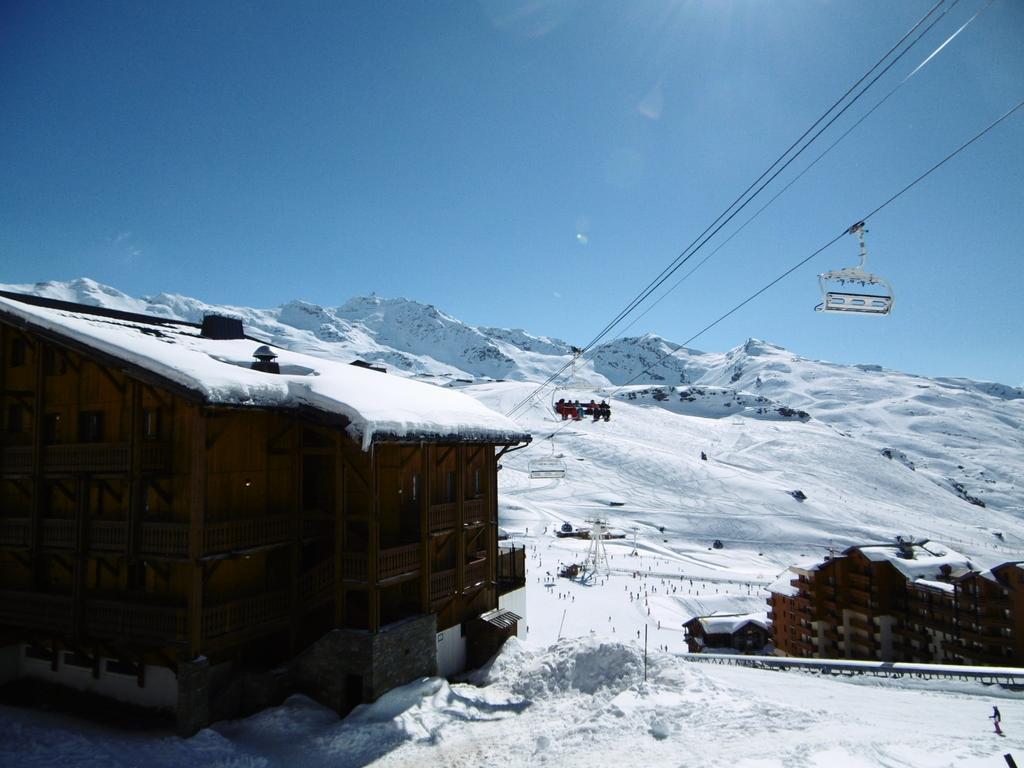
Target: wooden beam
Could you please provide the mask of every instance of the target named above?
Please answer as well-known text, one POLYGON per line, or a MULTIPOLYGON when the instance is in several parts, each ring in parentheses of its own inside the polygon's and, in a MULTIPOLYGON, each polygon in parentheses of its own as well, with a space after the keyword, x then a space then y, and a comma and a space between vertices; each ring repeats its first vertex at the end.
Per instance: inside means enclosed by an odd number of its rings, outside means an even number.
POLYGON ((380 547, 380 506, 379 483, 379 457, 374 445, 370 445, 370 452, 372 483, 372 511, 369 519, 368 530, 368 546, 367 569, 369 620, 369 630, 375 632, 380 628, 380 593, 378 582, 380 547))
POLYGON ((143 441, 142 386, 133 379, 129 379, 129 399, 130 407, 128 423, 129 433, 129 489, 126 540, 126 558, 133 560, 138 556, 142 514, 144 502, 145 482, 142 476, 142 445, 143 441))
POLYGON ((421 552, 420 585, 420 610, 424 613, 430 613, 430 588, 433 554, 432 550, 433 542, 429 530, 429 512, 431 504, 431 493, 429 453, 429 447, 421 442, 419 446, 420 469, 419 498, 421 552))
MULTIPOLYGON (((465 590, 466 578, 466 543, 464 518, 465 447, 461 444, 455 447, 456 455, 455 488, 456 570, 456 611, 460 622, 462 621, 465 604, 463 594, 465 590)), ((445 452, 446 456, 452 449, 449 449, 445 452)))
POLYGON ((127 383, 125 379, 118 379, 113 373, 111 368, 101 364, 96 364, 96 366, 104 377, 108 379, 118 391, 120 394, 124 395, 127 387, 127 383))
POLYGON ((41 559, 42 534, 41 525, 43 510, 43 497, 45 490, 45 482, 43 478, 43 461, 45 406, 45 375, 41 351, 42 344, 35 344, 35 386, 36 414, 33 420, 33 438, 32 491, 30 537, 30 547, 35 566, 32 575, 33 589, 43 589, 41 559))
POLYGON ((335 522, 334 561, 335 628, 344 627, 346 607, 346 593, 343 582, 344 552, 346 544, 346 528, 345 501, 347 464, 342 453, 342 444, 343 438, 339 430, 335 435, 335 453, 334 457, 335 475, 335 507, 334 512, 335 522))
POLYGON ((188 647, 190 658, 195 658, 202 654, 202 622, 204 598, 204 566, 201 561, 205 523, 207 444, 207 418, 199 406, 188 406, 186 420, 189 433, 189 472, 187 482, 187 492, 189 515, 189 557, 191 573, 188 600, 188 647))
POLYGON ((75 643, 80 642, 83 634, 85 584, 88 559, 88 509, 90 494, 90 483, 84 475, 77 479, 77 501, 75 510, 76 532, 76 543, 72 576, 72 637, 75 643))

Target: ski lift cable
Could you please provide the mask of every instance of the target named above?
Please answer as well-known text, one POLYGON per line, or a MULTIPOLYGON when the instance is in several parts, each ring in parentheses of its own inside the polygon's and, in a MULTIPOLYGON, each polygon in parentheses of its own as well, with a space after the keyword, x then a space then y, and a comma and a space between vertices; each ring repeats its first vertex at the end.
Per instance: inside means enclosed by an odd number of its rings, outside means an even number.
MULTIPOLYGON (((923 30, 919 36, 862 88, 860 92, 811 137, 798 151, 777 169, 741 204, 730 214, 728 209, 685 250, 673 262, 646 290, 639 302, 635 303, 629 311, 633 311, 694 255, 744 208, 794 161, 826 130, 832 125, 871 87, 883 76, 929 31, 960 1, 955 1, 923 30), (728 216, 716 226, 716 224, 727 212, 728 216)), ((614 325, 624 319, 625 315, 621 315, 614 325)))
POLYGON ((607 325, 584 348, 585 352, 599 341, 640 304, 672 274, 744 207, 794 160, 826 129, 854 103, 883 75, 919 41, 959 0, 955 1, 880 72, 790 158, 784 159, 862 83, 898 49, 947 0, 939 0, 913 27, 874 64, 756 179, 698 236, 607 325), (772 171, 785 160, 782 167, 772 171), (770 174, 768 180, 760 184, 770 174), (741 203, 749 193, 747 200, 741 203), (738 205, 738 209, 729 214, 738 205))
POLYGON ((652 303, 638 315, 620 332, 616 338, 620 337, 657 306, 752 222, 828 154, 865 120, 879 108, 933 59, 980 15, 996 1, 989 0, 987 4, 976 12, 923 60, 893 88, 822 152, 743 223, 652 303))
POLYGON ((777 170, 771 173, 804 139, 915 32, 947 0, 940 0, 909 30, 838 99, 728 207, 636 297, 577 354, 568 362, 552 374, 533 391, 514 405, 505 415, 512 417, 518 412, 540 392, 559 377, 574 363, 576 358, 589 351, 627 316, 631 313, 702 247, 712 237, 748 204, 797 157, 801 154, 881 77, 898 61, 939 21, 960 1, 956 0, 877 75, 823 127, 777 170), (762 184, 733 212, 729 213, 760 182, 771 172, 770 178, 762 184), (711 235, 704 237, 712 229, 711 235))
MULTIPOLYGON (((847 227, 832 239, 803 259, 779 275, 767 284, 710 323, 686 340, 676 346, 627 382, 615 389, 610 396, 614 395, 646 373, 654 366, 686 346, 771 288, 840 240, 845 235, 849 233, 851 228, 847 227)), ((956 156, 987 134, 993 129, 1024 106, 1023 99, 971 138, 963 143, 886 200, 860 219, 859 223, 864 222, 881 211, 956 156)))

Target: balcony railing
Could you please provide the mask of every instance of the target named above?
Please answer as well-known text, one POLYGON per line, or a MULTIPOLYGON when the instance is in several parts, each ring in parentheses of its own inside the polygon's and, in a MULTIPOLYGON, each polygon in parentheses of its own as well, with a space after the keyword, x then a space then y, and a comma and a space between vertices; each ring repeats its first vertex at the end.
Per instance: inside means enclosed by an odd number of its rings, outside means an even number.
POLYGON ((8 447, 0 448, 0 466, 4 475, 26 475, 30 474, 32 470, 33 448, 30 446, 20 446, 16 447, 8 447))
POLYGON ((70 631, 72 615, 72 600, 70 596, 52 595, 42 593, 15 591, 0 591, 0 623, 26 630, 65 633, 70 631))
POLYGON ((141 526, 139 547, 140 554, 158 557, 183 558, 188 556, 189 527, 187 523, 159 522, 144 522, 141 526))
POLYGON ((420 569, 421 553, 420 544, 412 544, 384 550, 379 554, 378 579, 383 580, 415 572, 420 569))
POLYGON ((471 525, 486 522, 487 516, 483 498, 465 501, 463 502, 463 517, 465 525, 471 525))
POLYGON ((454 593, 455 589, 455 570, 447 570, 431 574, 430 583, 430 600, 433 602, 440 600, 454 593))
POLYGON ((60 549, 73 549, 77 544, 76 529, 76 521, 72 518, 43 518, 40 522, 41 544, 46 547, 60 549))
POLYGON ((87 600, 84 613, 85 632, 92 638, 125 639, 139 642, 160 643, 183 643, 187 637, 187 625, 186 610, 184 606, 165 606, 114 600, 87 600))
POLYGON ((205 638, 212 638, 253 629, 265 624, 287 620, 289 603, 288 592, 279 591, 207 607, 203 610, 202 623, 202 633, 205 638))
POLYGON ((31 544, 31 520, 26 518, 0 518, 0 547, 9 548, 28 548, 31 544))
POLYGON ((258 547, 287 542, 293 537, 293 519, 285 516, 277 516, 236 520, 209 524, 203 531, 203 550, 205 554, 211 554, 249 549, 258 547))
MULTIPOLYGON (((49 473, 127 473, 130 468, 131 449, 129 443, 80 443, 44 446, 42 457, 42 471, 49 473)), ((171 468, 172 453, 170 444, 163 442, 147 442, 141 445, 141 470, 146 471, 165 471, 171 468)), ((29 474, 32 470, 33 450, 32 446, 5 447, 0 452, 4 474, 29 474)))
POLYGON ((466 570, 466 586, 472 586, 488 580, 488 562, 485 558, 467 563, 466 570))
POLYGON ((434 504, 429 508, 428 515, 429 532, 433 533, 445 530, 449 530, 455 526, 456 512, 456 506, 454 502, 448 503, 434 504))

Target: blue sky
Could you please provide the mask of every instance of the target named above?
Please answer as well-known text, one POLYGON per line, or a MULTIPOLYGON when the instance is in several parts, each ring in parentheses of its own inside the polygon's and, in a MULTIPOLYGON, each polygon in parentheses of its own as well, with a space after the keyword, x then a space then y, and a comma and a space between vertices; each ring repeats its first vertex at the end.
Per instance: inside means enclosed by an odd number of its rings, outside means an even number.
MULTIPOLYGON (((178 292, 213 302, 267 307, 297 298, 331 306, 371 292, 429 302, 469 323, 513 327, 585 344, 936 2, 718 0, 632 3, 469 0, 462 2, 2 3, 0 12, 0 283, 88 276, 134 295, 178 292)), ((868 222, 869 268, 893 281, 898 305, 888 319, 816 315, 818 272, 856 263, 856 241, 845 239, 692 344, 699 349, 725 350, 754 335, 818 359, 879 364, 924 375, 958 375, 1024 385, 1024 297, 1019 276, 1024 229, 1024 109, 868 222)), ((977 10, 986 9, 964 32, 759 217, 627 331, 682 341, 853 223, 1024 97, 1024 2, 960 0, 934 29, 779 180, 791 178, 977 10)), ((695 263, 747 217, 744 212, 694 259, 695 263)))

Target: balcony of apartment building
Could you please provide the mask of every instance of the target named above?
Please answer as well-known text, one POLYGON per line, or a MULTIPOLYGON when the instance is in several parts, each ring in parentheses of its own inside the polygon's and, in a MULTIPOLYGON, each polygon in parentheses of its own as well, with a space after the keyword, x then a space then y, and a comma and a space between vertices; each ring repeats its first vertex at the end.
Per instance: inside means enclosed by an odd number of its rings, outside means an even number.
POLYGON ((526 586, 526 554, 525 547, 513 548, 500 547, 496 567, 496 573, 498 589, 498 594, 502 595, 526 586))
MULTIPOLYGON (((296 535, 294 517, 279 515, 209 523, 202 532, 202 557, 207 558, 230 553, 240 553, 292 542, 296 535)), ((186 559, 189 554, 189 524, 185 522, 157 521, 146 520, 138 523, 138 538, 135 551, 138 556, 159 559, 186 559)), ((130 524, 124 519, 91 519, 85 522, 85 552, 99 554, 126 552, 130 524)), ((48 518, 39 520, 39 544, 46 551, 78 550, 78 522, 72 517, 48 518)), ((27 549, 31 546, 32 521, 28 518, 0 518, 0 547, 8 549, 27 549)), ((329 536, 334 521, 303 519, 302 536, 304 540, 329 536)))
MULTIPOLYGON (((40 470, 46 475, 103 474, 113 475, 129 473, 131 466, 131 445, 126 442, 119 443, 88 442, 86 443, 45 445, 42 450, 40 470)), ((0 448, 0 464, 4 476, 29 476, 33 471, 34 448, 30 446, 8 446, 0 448)), ((170 471, 172 462, 171 443, 147 441, 140 445, 140 470, 144 472, 170 471)))
MULTIPOLYGON (((458 512, 457 502, 453 501, 431 504, 428 510, 428 529, 430 533, 439 533, 451 530, 456 527, 458 512)), ((488 521, 488 512, 485 498, 468 499, 462 502, 462 509, 463 527, 469 527, 483 524, 488 521)))
MULTIPOLYGON (((421 568, 421 543, 414 543, 385 549, 379 552, 377 562, 377 583, 402 580, 419 575, 421 568)), ((342 556, 343 569, 342 578, 347 581, 360 582, 367 582, 369 578, 369 569, 370 557, 364 552, 344 552, 342 556)))
MULTIPOLYGON (((171 647, 184 644, 188 638, 187 607, 183 600, 166 599, 157 593, 87 590, 82 601, 81 622, 76 632, 81 642, 106 641, 150 647, 171 647)), ((293 616, 293 607, 306 612, 333 598, 334 562, 327 560, 300 574, 297 587, 299 606, 293 605, 290 590, 286 589, 239 598, 211 601, 204 606, 201 620, 203 640, 226 638, 235 641, 274 628, 285 627, 293 616)), ((2 590, 0 594, 0 624, 16 628, 23 632, 69 637, 76 633, 74 622, 74 600, 71 595, 19 590, 2 590)))

